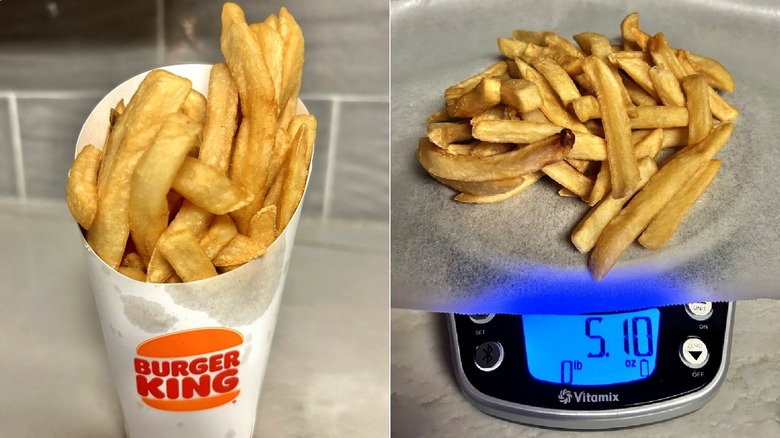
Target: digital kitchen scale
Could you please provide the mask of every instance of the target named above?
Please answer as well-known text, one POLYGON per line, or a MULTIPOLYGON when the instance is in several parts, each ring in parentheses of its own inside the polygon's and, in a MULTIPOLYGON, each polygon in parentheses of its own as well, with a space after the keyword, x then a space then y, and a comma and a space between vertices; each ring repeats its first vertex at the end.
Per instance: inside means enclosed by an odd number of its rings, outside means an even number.
POLYGON ((575 315, 449 315, 449 330, 456 377, 462 390, 475 406, 490 415, 526 424, 565 429, 607 429, 633 426, 670 419, 699 409, 714 396, 727 371, 732 332, 734 302, 698 302, 689 304, 651 308, 636 311, 575 315))

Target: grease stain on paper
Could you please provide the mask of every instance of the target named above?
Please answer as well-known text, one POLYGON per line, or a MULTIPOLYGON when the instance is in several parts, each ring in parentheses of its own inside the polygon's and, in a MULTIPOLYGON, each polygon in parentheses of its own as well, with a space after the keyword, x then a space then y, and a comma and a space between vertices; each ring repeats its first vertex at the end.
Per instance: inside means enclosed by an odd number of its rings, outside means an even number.
POLYGON ((178 322, 178 318, 166 312, 163 306, 159 303, 135 296, 127 295, 119 297, 123 304, 123 310, 124 314, 131 323, 141 329, 149 333, 162 333, 170 331, 173 326, 178 322))

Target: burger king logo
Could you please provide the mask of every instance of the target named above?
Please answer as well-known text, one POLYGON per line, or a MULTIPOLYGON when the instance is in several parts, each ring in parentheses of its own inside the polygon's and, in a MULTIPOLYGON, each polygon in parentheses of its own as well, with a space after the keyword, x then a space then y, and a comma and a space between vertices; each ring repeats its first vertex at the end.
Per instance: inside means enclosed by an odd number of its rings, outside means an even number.
POLYGON ((243 344, 243 336, 237 331, 225 328, 205 328, 175 332, 150 339, 137 346, 134 361, 137 391, 145 404, 156 409, 170 411, 194 411, 208 409, 223 405, 234 400, 240 392, 239 386, 238 367, 240 363, 240 352, 236 348, 243 344))

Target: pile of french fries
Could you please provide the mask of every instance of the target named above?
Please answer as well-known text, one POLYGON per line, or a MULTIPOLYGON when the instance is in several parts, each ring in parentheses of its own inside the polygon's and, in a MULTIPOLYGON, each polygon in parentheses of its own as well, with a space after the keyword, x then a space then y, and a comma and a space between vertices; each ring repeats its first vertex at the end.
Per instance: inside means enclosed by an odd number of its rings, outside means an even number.
POLYGON ((713 158, 730 136, 739 111, 724 100, 717 90, 732 92, 736 84, 727 69, 713 59, 670 46, 662 32, 651 36, 640 29, 638 13, 629 14, 621 23, 621 43, 614 46, 606 35, 586 31, 573 37, 576 45, 556 33, 515 30, 512 38, 498 38, 498 50, 506 58, 478 74, 448 88, 444 93, 445 109, 430 116, 426 136, 420 140, 416 157, 432 177, 459 192, 454 200, 469 203, 489 203, 507 200, 546 175, 560 185, 559 195, 579 198, 592 207, 575 227, 570 238, 579 252, 589 253, 589 268, 594 278, 601 281, 627 247, 638 238, 640 244, 651 249, 661 248, 669 241, 686 213, 718 173, 722 161, 713 158))
POLYGON ((134 280, 161 283, 186 282, 208 278, 236 268, 257 257, 262 256, 291 219, 303 195, 316 133, 316 120, 312 115, 296 114, 304 54, 304 37, 295 19, 285 8, 260 23, 248 25, 242 8, 229 2, 223 6, 220 45, 226 63, 213 65, 210 73, 207 99, 192 88, 190 80, 159 69, 148 74, 126 106, 121 100, 111 112, 109 129, 103 149, 87 144, 74 159, 67 184, 67 203, 76 221, 85 229, 88 244, 105 263, 134 280))

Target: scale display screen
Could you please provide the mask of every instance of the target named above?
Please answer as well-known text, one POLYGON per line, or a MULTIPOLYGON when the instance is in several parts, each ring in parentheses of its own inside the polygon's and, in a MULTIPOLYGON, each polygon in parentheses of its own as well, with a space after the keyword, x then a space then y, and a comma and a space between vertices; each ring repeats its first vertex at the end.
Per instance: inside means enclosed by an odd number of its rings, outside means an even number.
POLYGON ((642 380, 652 375, 656 366, 660 313, 658 309, 654 308, 634 312, 586 315, 523 315, 522 319, 528 368, 533 378, 550 383, 576 385, 610 385, 642 380))

